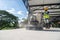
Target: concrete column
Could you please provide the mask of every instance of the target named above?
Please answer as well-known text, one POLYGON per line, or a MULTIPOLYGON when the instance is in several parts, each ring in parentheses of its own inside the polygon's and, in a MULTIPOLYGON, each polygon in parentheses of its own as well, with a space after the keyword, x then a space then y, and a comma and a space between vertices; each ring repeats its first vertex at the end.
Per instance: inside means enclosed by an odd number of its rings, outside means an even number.
POLYGON ((30 14, 28 12, 28 24, 30 24, 30 14))
POLYGON ((30 24, 31 19, 30 18, 32 15, 31 11, 29 14, 28 12, 28 24, 30 24))

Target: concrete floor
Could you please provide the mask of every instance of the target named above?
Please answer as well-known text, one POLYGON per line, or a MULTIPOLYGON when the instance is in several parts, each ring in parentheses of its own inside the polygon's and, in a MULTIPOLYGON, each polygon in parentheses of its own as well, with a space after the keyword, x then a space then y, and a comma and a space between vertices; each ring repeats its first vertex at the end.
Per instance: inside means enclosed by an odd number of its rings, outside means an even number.
POLYGON ((46 30, 40 31, 32 30, 20 29, 19 29, 15 29, 11 30, 0 30, 0 40, 60 40, 60 28, 59 31, 56 31, 55 29, 52 31, 47 30, 49 31, 46 30), (55 31, 54 32, 54 30, 55 30, 55 31))

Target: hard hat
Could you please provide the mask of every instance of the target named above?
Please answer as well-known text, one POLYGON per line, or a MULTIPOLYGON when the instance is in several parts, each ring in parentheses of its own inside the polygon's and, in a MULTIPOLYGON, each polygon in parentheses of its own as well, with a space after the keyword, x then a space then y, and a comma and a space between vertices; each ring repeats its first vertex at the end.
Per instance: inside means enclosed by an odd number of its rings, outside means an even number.
POLYGON ((47 11, 48 9, 48 7, 46 6, 44 6, 44 10, 47 11))

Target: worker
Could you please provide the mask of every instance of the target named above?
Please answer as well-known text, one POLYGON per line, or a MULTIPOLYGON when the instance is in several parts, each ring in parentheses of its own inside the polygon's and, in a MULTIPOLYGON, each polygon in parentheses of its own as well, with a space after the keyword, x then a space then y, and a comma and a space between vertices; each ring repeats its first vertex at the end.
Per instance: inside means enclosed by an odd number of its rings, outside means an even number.
POLYGON ((43 19, 44 23, 46 24, 46 28, 49 28, 49 17, 50 19, 48 8, 46 5, 44 8, 43 19))

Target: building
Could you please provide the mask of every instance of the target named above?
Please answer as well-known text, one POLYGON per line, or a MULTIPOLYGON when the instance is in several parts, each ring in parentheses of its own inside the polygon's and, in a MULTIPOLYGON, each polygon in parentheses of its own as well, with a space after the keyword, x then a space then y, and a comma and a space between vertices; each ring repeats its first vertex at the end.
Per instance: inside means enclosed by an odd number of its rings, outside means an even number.
POLYGON ((23 0, 24 3, 29 12, 28 17, 29 23, 30 25, 31 18, 34 14, 35 15, 38 21, 41 23, 42 19, 41 14, 42 16, 42 12, 44 12, 43 8, 45 7, 43 6, 48 6, 49 10, 48 10, 51 17, 51 19, 53 19, 57 17, 59 17, 58 19, 60 19, 60 4, 60 0, 23 0), (37 14, 37 15, 36 16, 36 14, 37 14))

